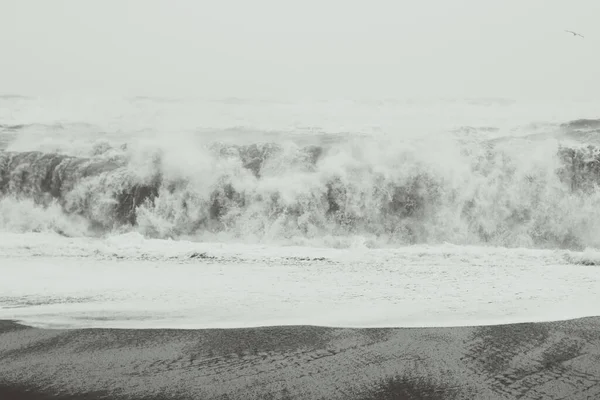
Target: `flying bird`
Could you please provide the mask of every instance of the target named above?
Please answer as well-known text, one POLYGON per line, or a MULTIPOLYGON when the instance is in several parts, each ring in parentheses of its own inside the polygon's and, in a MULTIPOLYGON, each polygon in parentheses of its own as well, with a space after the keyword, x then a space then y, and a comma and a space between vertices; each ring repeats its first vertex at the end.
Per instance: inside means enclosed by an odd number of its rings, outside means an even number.
POLYGON ((584 36, 580 34, 569 30, 566 30, 564 31, 572 34, 575 36, 579 36, 583 38, 584 38, 584 36))

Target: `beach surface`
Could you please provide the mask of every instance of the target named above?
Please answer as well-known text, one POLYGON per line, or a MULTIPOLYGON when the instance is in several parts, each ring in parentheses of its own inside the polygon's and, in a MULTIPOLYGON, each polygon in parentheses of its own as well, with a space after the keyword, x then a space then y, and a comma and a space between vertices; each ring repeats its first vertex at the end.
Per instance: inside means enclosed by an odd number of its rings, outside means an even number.
POLYGON ((5 399, 195 399, 557 399, 591 399, 600 397, 600 318, 593 317, 557 322, 467 327, 431 328, 379 328, 353 329, 301 326, 190 330, 158 329, 46 329, 32 328, 10 321, 0 322, 0 398, 5 399))

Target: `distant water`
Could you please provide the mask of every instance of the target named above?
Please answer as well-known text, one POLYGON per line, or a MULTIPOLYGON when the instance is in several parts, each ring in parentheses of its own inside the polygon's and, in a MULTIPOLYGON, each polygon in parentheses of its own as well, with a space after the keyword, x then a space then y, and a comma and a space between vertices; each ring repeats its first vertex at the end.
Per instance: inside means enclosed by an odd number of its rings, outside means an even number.
POLYGON ((533 104, 500 99, 340 101, 290 101, 227 99, 212 100, 72 98, 30 98, 4 95, 0 102, 0 230, 13 233, 51 231, 67 236, 94 236, 137 232, 148 238, 159 238, 348 247, 359 238, 369 247, 443 243, 574 249, 600 246, 600 159, 598 152, 600 134, 599 103, 533 104))

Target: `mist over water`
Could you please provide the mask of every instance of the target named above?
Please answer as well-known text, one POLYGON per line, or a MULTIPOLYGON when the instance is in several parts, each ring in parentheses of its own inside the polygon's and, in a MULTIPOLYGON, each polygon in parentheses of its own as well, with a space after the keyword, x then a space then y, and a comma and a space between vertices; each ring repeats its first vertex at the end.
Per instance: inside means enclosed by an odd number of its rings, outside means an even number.
POLYGON ((134 231, 151 238, 162 238, 346 247, 359 244, 372 247, 443 243, 576 249, 600 246, 600 161, 597 150, 600 121, 595 119, 598 103, 529 103, 503 99, 381 100, 344 101, 249 99, 69 98, 51 99, 4 96, 0 100, 0 229, 12 232, 53 231, 66 236, 96 236, 134 231))

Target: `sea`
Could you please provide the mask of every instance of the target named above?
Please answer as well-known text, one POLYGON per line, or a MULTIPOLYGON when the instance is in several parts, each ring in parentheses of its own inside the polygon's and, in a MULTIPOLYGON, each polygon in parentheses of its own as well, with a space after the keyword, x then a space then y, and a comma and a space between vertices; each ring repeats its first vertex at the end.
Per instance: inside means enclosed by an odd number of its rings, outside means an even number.
POLYGON ((58 327, 216 328, 275 325, 372 326, 448 326, 555 320, 600 315, 600 102, 561 100, 534 101, 497 98, 431 98, 329 99, 107 97, 72 95, 37 97, 0 95, 0 319, 14 319, 33 326, 58 327))

